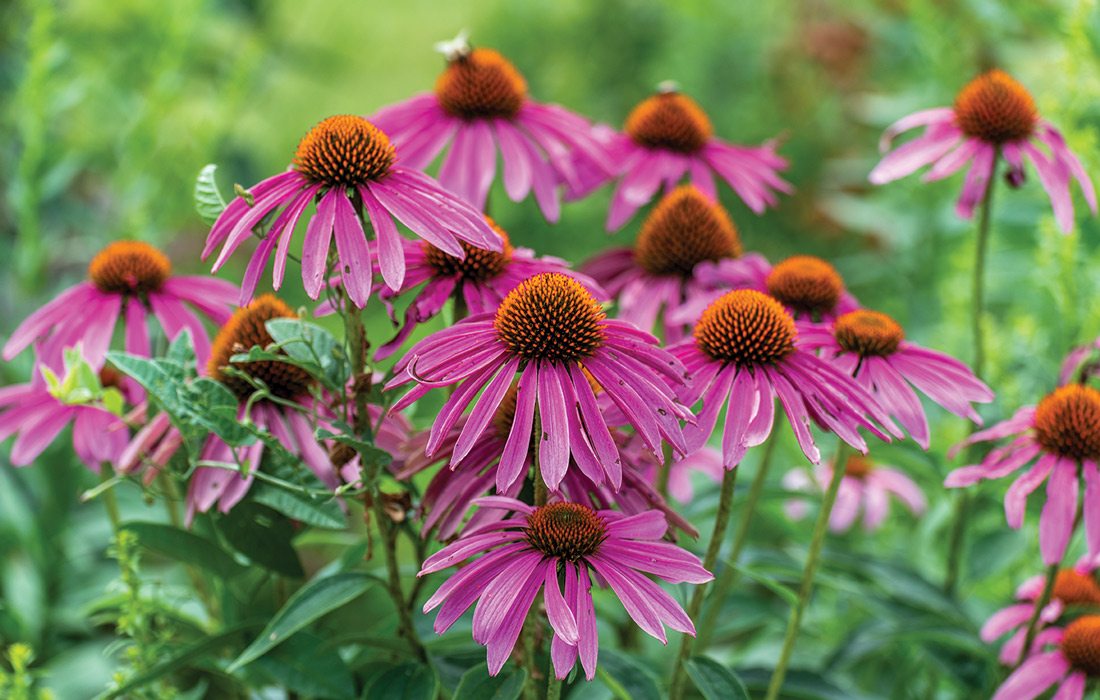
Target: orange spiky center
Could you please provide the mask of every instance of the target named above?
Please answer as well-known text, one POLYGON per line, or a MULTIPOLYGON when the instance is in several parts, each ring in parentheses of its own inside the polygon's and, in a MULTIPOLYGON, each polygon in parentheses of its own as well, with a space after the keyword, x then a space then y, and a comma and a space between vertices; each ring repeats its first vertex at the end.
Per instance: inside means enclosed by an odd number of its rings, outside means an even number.
POLYGON ((707 115, 693 99, 678 92, 664 92, 650 96, 637 105, 628 116, 625 126, 626 133, 638 144, 653 148, 662 148, 684 153, 695 153, 704 147, 713 134, 713 127, 707 115))
POLYGON ((574 279, 559 273, 542 273, 526 280, 509 292, 497 310, 494 325, 498 336, 514 354, 529 360, 547 360, 563 362, 576 362, 592 356, 605 342, 604 313, 600 305, 586 289, 574 279))
POLYGON ((463 279, 477 282, 492 279, 499 275, 512 260, 513 249, 508 236, 491 218, 485 217, 490 226, 503 240, 503 250, 498 252, 472 246, 464 241, 459 241, 465 253, 465 257, 460 259, 445 252, 425 241, 423 245, 427 262, 436 270, 438 275, 445 277, 457 276, 463 279))
POLYGON ((1092 677, 1100 676, 1100 616, 1094 615, 1089 615, 1078 618, 1066 626, 1061 643, 1061 651, 1072 667, 1083 672, 1092 677))
POLYGON ((337 115, 325 119, 311 129, 301 140, 293 160, 294 167, 311 181, 331 187, 351 187, 382 178, 388 174, 396 159, 396 152, 387 135, 363 117, 352 115, 337 115))
POLYGON ((738 257, 741 253, 741 244, 736 228, 722 206, 708 199, 692 185, 684 185, 662 198, 644 222, 634 249, 635 260, 642 268, 654 275, 669 275, 690 276, 698 263, 738 257))
POLYGON ((171 264, 167 256, 150 244, 137 241, 118 241, 110 244, 101 250, 91 261, 88 268, 88 275, 95 288, 104 293, 136 295, 159 291, 171 273, 171 264))
POLYGON ((976 77, 962 89, 956 97, 954 109, 957 125, 965 135, 996 145, 1022 140, 1031 136, 1037 126, 1039 118, 1034 100, 1028 91, 1017 81, 1003 71, 994 69, 976 77))
POLYGON ((452 116, 464 119, 493 118, 503 118, 510 119, 516 116, 526 99, 527 87, 526 81, 513 64, 494 49, 478 48, 451 61, 437 79, 435 87, 436 96, 443 110, 452 116))
POLYGON ((1062 601, 1065 605, 1100 606, 1100 588, 1093 576, 1081 573, 1073 569, 1062 569, 1057 574, 1052 592, 1053 597, 1062 601))
POLYGON ((1074 384, 1061 387, 1044 397, 1035 409, 1034 428, 1037 441, 1047 452, 1075 460, 1100 460, 1100 392, 1091 387, 1074 384))
POLYGON ((887 315, 879 312, 867 310, 856 310, 840 316, 834 323, 834 336, 842 349, 863 356, 888 356, 896 352, 904 337, 904 332, 900 325, 887 315))
POLYGON ((227 386, 242 400, 248 398, 256 389, 244 379, 226 373, 225 368, 231 365, 237 370, 265 383, 276 397, 287 399, 293 399, 305 394, 313 380, 305 370, 287 363, 273 360, 233 363, 229 359, 235 354, 244 353, 254 346, 265 347, 275 342, 264 324, 269 320, 279 318, 297 318, 296 314, 281 300, 269 293, 257 298, 245 307, 239 308, 220 330, 212 342, 211 354, 207 367, 208 375, 227 386))
POLYGON ((858 454, 854 454, 849 457, 845 465, 845 475, 851 477, 858 479, 863 479, 874 469, 874 465, 868 457, 858 454))
POLYGON ((530 546, 547 556, 574 562, 596 553, 607 536, 607 527, 604 519, 588 506, 578 503, 554 503, 539 507, 527 517, 526 540, 530 546))
POLYGON ((766 279, 766 286, 769 293, 779 301, 799 313, 804 313, 816 316, 832 311, 839 301, 844 290, 842 278, 831 264, 817 257, 801 255, 789 258, 775 265, 766 279))
POLYGON ((754 290, 738 289, 727 293, 710 304, 703 313, 694 330, 694 337, 697 347, 713 360, 734 363, 740 366, 749 366, 775 363, 793 352, 797 331, 793 318, 781 304, 770 296, 754 290))

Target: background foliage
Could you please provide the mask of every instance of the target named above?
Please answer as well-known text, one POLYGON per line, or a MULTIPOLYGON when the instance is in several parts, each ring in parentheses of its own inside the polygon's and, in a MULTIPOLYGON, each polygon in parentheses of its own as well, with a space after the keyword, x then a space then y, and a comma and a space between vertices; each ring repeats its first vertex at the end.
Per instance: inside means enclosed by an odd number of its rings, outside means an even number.
MULTIPOLYGON (((952 213, 959 178, 925 186, 916 177, 874 190, 866 182, 882 127, 917 108, 949 104, 958 88, 983 66, 1002 65, 1032 90, 1045 117, 1060 126, 1090 172, 1100 174, 1100 13, 1094 1, 897 0, 735 2, 606 0, 348 3, 300 0, 17 0, 0 5, 0 337, 55 292, 80 278, 91 255, 109 240, 130 236, 163 245, 181 271, 197 271, 206 229, 193 210, 191 191, 201 165, 218 162, 220 183, 250 183, 283 168, 307 127, 332 113, 366 113, 430 87, 443 62, 430 45, 467 27, 475 43, 498 48, 524 72, 533 95, 619 126, 629 109, 659 81, 672 77, 709 112, 719 136, 748 144, 779 136, 798 193, 764 216, 754 216, 727 191, 722 193, 746 245, 775 259, 794 252, 818 253, 834 261, 859 299, 898 318, 911 339, 967 359, 972 226, 952 213)), ((808 697, 969 697, 985 693, 1000 676, 991 654, 977 639, 976 627, 1040 566, 1035 529, 1006 530, 996 484, 979 489, 958 601, 940 595, 946 522, 952 499, 941 487, 945 448, 964 433, 962 422, 934 411, 932 448, 926 455, 908 443, 876 450, 875 457, 910 471, 930 495, 931 512, 919 522, 899 513, 873 538, 859 531, 832 539, 795 663, 808 697)), ((14 470, 0 451, 0 648, 23 641, 35 649, 34 667, 57 697, 90 698, 105 687, 124 653, 102 614, 135 593, 119 577, 140 555, 106 550, 111 536, 99 503, 79 500, 95 479, 70 459, 61 442, 31 469, 14 470)), ((997 192, 990 271, 991 372, 999 401, 982 412, 992 421, 1052 388, 1063 352, 1100 333, 1100 304, 1095 303, 1100 222, 1083 218, 1074 236, 1058 236, 1039 185, 1033 179, 1020 190, 997 192)), ((731 600, 713 657, 738 669, 751 688, 763 685, 782 636, 787 588, 797 579, 809 529, 783 518, 777 468, 744 561, 748 571, 731 600)), ((492 213, 516 242, 575 261, 634 235, 637 222, 613 240, 601 231, 610 192, 566 207, 560 226, 547 226, 532 202, 497 204, 492 213)), ((384 655, 395 624, 384 595, 376 589, 251 669, 259 683, 275 680, 282 664, 339 635, 353 635, 384 655)), ((672 658, 651 640, 622 639, 620 655, 600 649, 605 672, 582 697, 649 692, 633 665, 661 664, 672 658)), ((157 615, 197 618, 183 570, 155 552, 141 552, 140 565, 155 632, 157 615)), ((313 531, 295 541, 308 571, 363 556, 361 534, 313 531)), ((469 653, 462 630, 432 642, 432 652, 454 672, 439 679, 449 692, 482 652, 469 653)), ((125 516, 148 521, 164 519, 136 488, 119 490, 125 516)), ((701 531, 708 531, 716 495, 703 489, 685 511, 701 531)), ((26 355, 0 369, 4 384, 25 381, 31 366, 26 355)), ((389 326, 374 308, 372 339, 388 340, 389 326)), ((779 465, 799 463, 797 449, 783 444, 779 465)), ((255 637, 254 622, 241 619, 231 634, 255 637)), ((270 587, 271 613, 292 593, 270 587)), ((402 553, 412 575, 414 552, 402 553)))

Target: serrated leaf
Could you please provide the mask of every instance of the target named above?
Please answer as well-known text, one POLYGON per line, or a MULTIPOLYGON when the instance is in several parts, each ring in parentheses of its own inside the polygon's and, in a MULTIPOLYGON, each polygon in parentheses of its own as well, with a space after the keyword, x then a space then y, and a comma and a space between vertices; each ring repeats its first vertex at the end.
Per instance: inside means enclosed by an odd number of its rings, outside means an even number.
POLYGON ((597 672, 603 682, 619 700, 660 700, 661 693, 656 681, 639 663, 628 657, 610 650, 600 650, 600 662, 597 668, 597 672))
POLYGON ((215 176, 217 168, 217 164, 208 164, 201 169, 196 179, 194 190, 194 202, 197 213, 208 226, 212 226, 223 212, 227 206, 217 187, 215 176))
POLYGON ((262 483, 253 487, 251 497, 256 502, 267 506, 293 519, 307 524, 330 529, 342 529, 346 524, 344 513, 333 499, 326 500, 316 499, 304 494, 293 492, 268 483, 262 483))
POLYGON ((707 657, 697 656, 688 660, 685 665, 686 671, 696 687, 707 700, 749 700, 748 692, 741 680, 730 669, 707 657))
POLYGON ((420 663, 410 662, 387 670, 380 674, 368 685, 363 697, 373 700, 434 700, 439 692, 439 681, 433 669, 420 663))
POLYGON ((254 563, 291 578, 300 578, 305 576, 296 551, 291 542, 295 534, 294 528, 286 517, 263 505, 248 500, 238 504, 216 522, 219 530, 229 545, 254 563))
POLYGON ((283 642, 298 631, 325 615, 339 608, 363 594, 376 582, 373 576, 363 572, 342 572, 309 582, 293 594, 287 602, 275 615, 257 638, 230 666, 227 671, 231 672, 259 658, 283 642))
POLYGON ((295 318, 278 318, 267 321, 265 325, 274 340, 287 355, 297 361, 313 363, 322 368, 319 378, 332 388, 343 389, 350 375, 350 367, 345 357, 343 345, 327 330, 317 325, 295 318))
POLYGON ((525 669, 519 668, 507 672, 503 672, 495 677, 489 676, 485 664, 479 664, 464 673, 453 695, 453 700, 515 700, 520 697, 527 679, 527 673, 525 669))
POLYGON ((223 579, 231 578, 245 572, 246 568, 237 563, 233 558, 214 542, 189 531, 179 529, 165 524, 150 522, 126 522, 120 528, 133 532, 142 546, 160 555, 202 568, 223 579))
POLYGON ((353 676, 337 652, 326 644, 325 640, 316 635, 305 632, 299 632, 261 658, 256 659, 248 668, 257 668, 284 689, 304 696, 330 698, 334 700, 353 700, 355 696, 355 685, 353 676))

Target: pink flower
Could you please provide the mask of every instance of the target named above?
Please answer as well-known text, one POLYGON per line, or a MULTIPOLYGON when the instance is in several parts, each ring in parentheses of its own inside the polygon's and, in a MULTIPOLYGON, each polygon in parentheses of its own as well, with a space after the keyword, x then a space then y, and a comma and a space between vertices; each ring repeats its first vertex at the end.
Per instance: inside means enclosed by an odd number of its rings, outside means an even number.
POLYGON ((281 288, 294 229, 310 203, 318 198, 315 214, 310 218, 301 247, 302 279, 307 295, 317 300, 327 276, 330 246, 335 237, 339 271, 351 300, 361 308, 370 296, 376 267, 390 289, 400 289, 404 281, 405 265, 402 242, 393 218, 427 241, 455 257, 464 258, 463 241, 475 247, 500 251, 503 244, 478 212, 421 172, 400 165, 400 155, 384 132, 360 116, 331 116, 318 124, 299 142, 292 169, 261 181, 249 191, 249 200, 239 197, 232 201, 214 224, 203 251, 203 260, 222 246, 212 268, 218 270, 266 216, 282 208, 252 256, 244 275, 240 304, 245 304, 252 298, 262 272, 274 252, 273 288, 281 288), (368 217, 375 236, 373 240, 366 236, 357 207, 368 217))
POLYGON ((1100 363, 1098 363, 1097 353, 1100 349, 1100 336, 1090 343, 1074 348, 1067 354, 1060 369, 1059 380, 1060 385, 1067 384, 1075 380, 1075 375, 1080 383, 1100 373, 1100 363))
POLYGON ((659 316, 663 318, 663 329, 666 342, 677 342, 685 336, 688 324, 674 320, 684 305, 709 291, 710 287, 697 278, 696 271, 702 263, 738 258, 741 254, 741 243, 736 229, 723 207, 707 198, 695 186, 683 185, 665 195, 649 215, 643 225, 634 248, 615 248, 599 254, 580 268, 599 282, 618 301, 620 318, 646 330, 653 329, 659 316))
POLYGON ((488 673, 496 676, 511 653, 535 597, 542 589, 553 636, 550 650, 556 677, 565 679, 579 657, 587 679, 593 679, 597 666, 598 634, 591 590, 591 573, 595 572, 598 581, 610 587, 639 628, 664 643, 668 643, 664 627, 694 635, 694 626, 678 603, 644 574, 651 574, 671 583, 705 583, 713 578, 694 555, 662 540, 667 528, 663 514, 653 511, 628 516, 609 510, 595 511, 583 504, 559 502, 536 508, 510 498, 489 497, 478 500, 480 507, 512 511, 516 515, 463 535, 460 539, 425 560, 418 577, 453 566, 481 552, 485 555, 457 572, 440 587, 424 606, 424 613, 440 607, 434 626, 437 633, 444 633, 474 602, 473 639, 487 648, 488 673), (564 593, 559 583, 559 574, 564 575, 564 593))
POLYGON ((954 414, 981 424, 981 418, 971 406, 971 402, 986 403, 993 400, 993 392, 962 363, 944 354, 918 346, 905 340, 902 328, 890 316, 870 310, 858 310, 844 314, 828 325, 802 324, 799 328, 799 345, 809 350, 817 351, 841 370, 853 376, 910 435, 923 448, 928 449, 930 439, 927 419, 920 401, 911 385, 954 414))
MULTIPOLYGON (((830 514, 829 527, 832 532, 844 532, 851 528, 862 511, 864 530, 873 531, 881 527, 888 513, 890 496, 895 496, 916 516, 922 515, 928 505, 919 487, 902 471, 897 468, 876 464, 862 455, 853 455, 848 458, 834 507, 830 514)), ((833 465, 820 465, 811 473, 798 467, 784 475, 783 484, 788 491, 810 493, 822 493, 831 481, 833 473, 833 465)), ((805 517, 810 506, 805 500, 790 500, 784 506, 789 517, 798 521, 805 517)))
POLYGON ((462 36, 446 48, 448 65, 437 80, 434 92, 422 94, 379 111, 372 120, 387 133, 401 152, 401 162, 409 168, 424 169, 450 144, 438 172, 440 184, 483 210, 495 175, 498 148, 503 162, 503 183, 509 199, 519 202, 533 192, 546 219, 555 223, 560 216, 559 182, 579 186, 577 167, 590 168, 605 175, 610 169, 601 143, 592 137, 589 121, 559 106, 535 102, 528 97, 526 81, 509 61, 494 50, 483 48, 472 49, 462 36))
POLYGON ((1052 204, 1057 222, 1064 233, 1073 230, 1074 214, 1070 191, 1070 177, 1076 179, 1092 212, 1097 213, 1097 201, 1092 183, 1077 157, 1069 150, 1061 133, 1052 125, 1039 117, 1034 101, 1025 88, 1002 70, 990 70, 968 83, 957 96, 954 106, 931 109, 908 115, 890 126, 881 138, 880 149, 885 153, 896 135, 920 126, 926 127, 924 134, 889 153, 870 173, 869 180, 875 184, 883 184, 906 176, 926 165, 933 164, 923 179, 928 182, 945 178, 970 164, 956 209, 959 216, 970 219, 976 206, 984 197, 999 155, 1003 155, 1009 165, 1008 180, 1013 187, 1024 182, 1024 158, 1032 163, 1052 204), (1044 144, 1049 154, 1038 147, 1044 144))
POLYGON ((551 490, 557 490, 573 458, 578 468, 596 484, 609 483, 614 490, 623 482, 620 453, 597 402, 593 380, 622 412, 650 449, 659 453, 663 439, 681 453, 687 452, 680 423, 692 414, 675 400, 672 386, 684 387, 684 370, 680 363, 657 345, 656 339, 625 322, 608 319, 590 292, 576 280, 559 273, 543 273, 527 280, 509 292, 495 313, 476 314, 417 343, 395 367, 395 375, 387 390, 413 382, 417 385, 394 405, 393 411, 407 407, 435 387, 458 385, 434 422, 425 452, 434 455, 467 406, 475 405, 453 450, 452 465, 465 459, 489 425, 517 373, 519 373, 516 415, 496 475, 497 492, 504 492, 522 477, 532 437, 538 442, 541 476, 551 490))
MULTIPOLYGON (((663 85, 658 93, 640 102, 626 119, 625 134, 620 135, 605 128, 593 132, 605 140, 614 166, 614 177, 621 178, 614 194, 606 225, 608 232, 619 229, 664 186, 670 192, 686 176, 709 199, 718 200, 714 174, 722 178, 755 213, 761 213, 778 202, 777 192, 790 193, 794 188, 777 174, 787 167, 787 161, 776 154, 774 141, 758 147, 736 146, 714 137, 710 120, 696 102, 669 85, 663 85)), ((582 187, 571 186, 570 197, 583 197, 606 181, 606 177, 587 169, 582 169, 582 187)))
POLYGON ((947 475, 945 486, 953 488, 969 486, 981 480, 1002 478, 1026 466, 1027 470, 1014 482, 1005 495, 1006 518, 1010 527, 1017 529, 1022 525, 1028 496, 1046 480, 1047 484, 1047 499, 1041 515, 1039 535, 1043 562, 1049 566, 1061 561, 1075 526, 1080 472, 1085 484, 1084 520, 1089 556, 1100 554, 1100 474, 1097 470, 1097 461, 1100 457, 1100 391, 1083 385, 1067 385, 1054 390, 1035 406, 1023 407, 1011 418, 974 434, 954 448, 953 453, 970 444, 1013 438, 1011 443, 990 452, 980 464, 961 467, 947 475))
POLYGON ((696 326, 692 338, 670 348, 694 379, 685 400, 690 406, 700 399, 704 402, 696 424, 684 428, 690 451, 705 445, 714 430, 720 409, 728 403, 722 442, 723 463, 726 469, 734 469, 749 448, 762 444, 770 435, 774 420, 774 402, 778 396, 805 456, 816 465, 821 458, 810 431, 811 419, 864 453, 867 445, 857 430, 862 426, 884 440, 890 440, 879 426, 900 437, 899 431, 871 396, 849 376, 796 345, 797 329, 793 318, 776 299, 752 289, 731 290, 707 307, 696 326))
POLYGON ((149 244, 135 241, 119 241, 108 245, 94 257, 88 268, 88 280, 69 288, 29 317, 17 328, 4 346, 3 359, 10 360, 32 343, 40 343, 38 358, 50 367, 59 367, 63 349, 81 344, 87 361, 96 367, 101 366, 111 342, 119 317, 125 315, 125 350, 140 357, 149 355, 149 341, 146 317, 151 313, 160 323, 170 341, 184 329, 190 330, 197 356, 204 362, 210 347, 207 333, 200 319, 188 308, 189 304, 218 325, 229 319, 238 288, 229 282, 202 276, 171 277, 171 263, 165 255, 149 244))
POLYGON ((1049 651, 1034 653, 1009 676, 993 696, 993 700, 1033 700, 1056 684, 1057 690, 1050 700, 1082 700, 1088 681, 1100 676, 1100 615, 1086 615, 1076 619, 1063 628, 1048 628, 1039 633, 1036 644, 1040 648, 1050 646, 1055 647, 1049 651))

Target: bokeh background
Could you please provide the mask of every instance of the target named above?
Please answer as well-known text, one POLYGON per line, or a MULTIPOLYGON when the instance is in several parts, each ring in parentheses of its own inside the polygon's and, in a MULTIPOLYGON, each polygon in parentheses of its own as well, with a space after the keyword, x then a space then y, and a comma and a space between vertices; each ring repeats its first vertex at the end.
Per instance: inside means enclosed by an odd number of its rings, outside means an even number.
MULTIPOLYGON (((1031 89, 1044 116, 1060 127, 1091 173, 1100 173, 1100 13, 1094 0, 893 0, 729 2, 631 0, 327 2, 319 0, 7 0, 0 9, 0 339, 58 290, 82 278, 91 255, 111 239, 138 238, 163 246, 180 272, 206 271, 197 257, 207 231, 194 210, 191 191, 201 166, 217 162, 220 186, 248 185, 285 167, 301 135, 331 113, 364 113, 430 88, 444 63, 431 44, 469 28, 473 43, 498 48, 526 75, 532 95, 619 127, 630 109, 662 80, 673 79, 709 113, 718 136, 745 144, 778 138, 797 192, 764 216, 755 216, 726 189, 721 192, 747 248, 776 259, 801 251, 833 260, 861 301, 895 316, 917 342, 970 359, 968 311, 975 226, 952 213, 961 177, 926 185, 916 177, 874 189, 866 181, 883 127, 916 109, 950 104, 956 91, 981 68, 1002 66, 1031 89)), ((920 522, 898 511, 883 532, 833 537, 795 662, 808 697, 980 697, 1000 676, 990 651, 977 640, 976 629, 1040 564, 1032 512, 1022 533, 1005 528, 998 485, 983 486, 973 508, 960 595, 954 600, 939 593, 952 495, 942 490, 946 447, 965 434, 962 422, 933 409, 934 446, 926 454, 907 444, 875 449, 874 458, 906 468, 927 491, 932 509, 920 522)), ((105 685, 117 661, 110 628, 97 621, 96 611, 119 572, 105 553, 110 534, 99 503, 81 503, 78 495, 95 481, 58 447, 32 468, 13 470, 0 449, 0 647, 20 640, 32 645, 48 685, 60 698, 90 698, 105 685)), ((998 187, 989 270, 990 382, 999 399, 982 411, 988 420, 1002 418, 1052 388, 1063 353, 1100 332, 1097 298, 1100 222, 1082 215, 1072 236, 1058 234, 1041 188, 1033 177, 1019 190, 998 187)), ((781 638, 788 608, 781 589, 796 582, 810 528, 784 519, 779 477, 800 461, 794 445, 783 444, 745 561, 751 570, 730 601, 713 655, 740 670, 750 686, 765 682, 781 638)), ((559 226, 546 225, 532 201, 514 205, 497 191, 491 212, 518 243, 578 262, 602 248, 632 240, 638 220, 612 239, 602 231, 611 192, 566 206, 559 226)), ((702 489, 684 511, 706 532, 715 504, 714 489, 702 489)), ((32 368, 28 354, 0 368, 3 384, 26 381, 32 368)), ((127 513, 142 515, 148 508, 137 489, 121 494, 127 513)), ((391 330, 375 308, 371 338, 383 343, 391 330)), ((609 697, 611 690, 595 682, 590 697, 609 697)), ((639 654, 668 659, 643 644, 639 654)), ((240 266, 221 273, 239 280, 240 266)))

